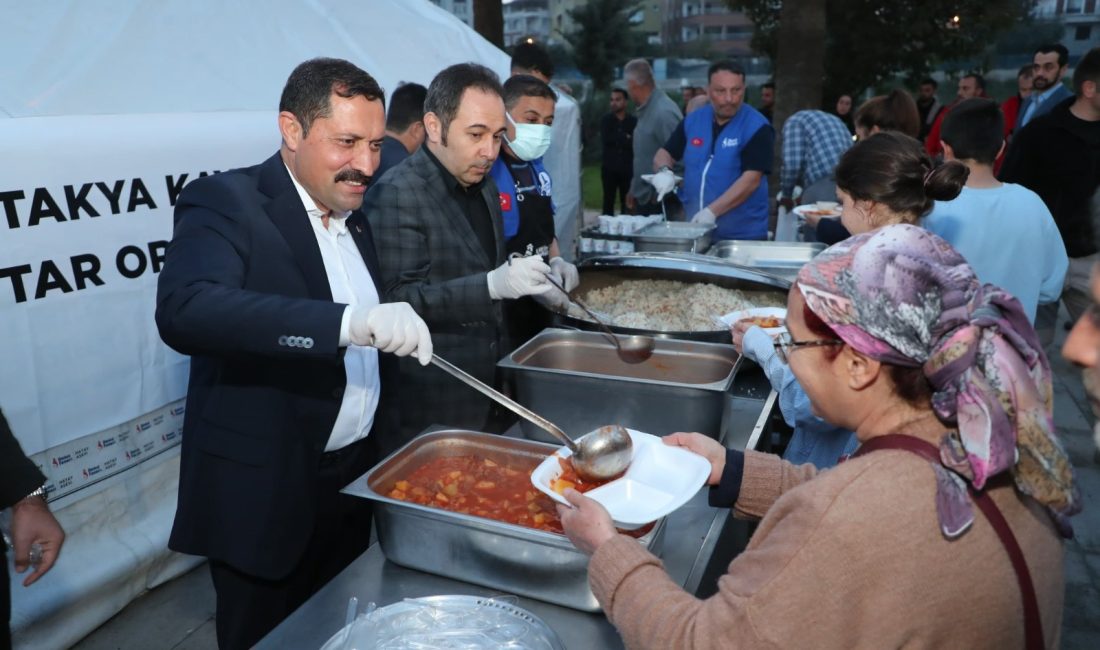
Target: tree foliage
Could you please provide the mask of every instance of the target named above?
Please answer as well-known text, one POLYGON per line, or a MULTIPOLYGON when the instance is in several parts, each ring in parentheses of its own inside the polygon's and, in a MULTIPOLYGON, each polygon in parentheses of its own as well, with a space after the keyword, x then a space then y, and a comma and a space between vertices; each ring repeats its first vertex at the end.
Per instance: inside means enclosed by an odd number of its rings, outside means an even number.
MULTIPOLYGON (((900 73, 910 78, 916 78, 926 73, 939 63, 972 57, 981 53, 996 40, 998 34, 1018 21, 1033 3, 1027 0, 826 0, 826 35, 825 76, 827 92, 833 97, 843 93, 858 93, 900 73)), ((783 0, 727 0, 731 7, 745 12, 756 24, 752 45, 755 50, 776 59, 779 47, 799 45, 778 42, 779 20, 783 0)))
POLYGON ((569 12, 577 29, 564 36, 573 48, 573 58, 579 70, 589 76, 598 90, 609 87, 616 66, 626 61, 630 53, 638 50, 640 37, 630 22, 630 17, 639 7, 637 0, 590 0, 589 2, 569 12))

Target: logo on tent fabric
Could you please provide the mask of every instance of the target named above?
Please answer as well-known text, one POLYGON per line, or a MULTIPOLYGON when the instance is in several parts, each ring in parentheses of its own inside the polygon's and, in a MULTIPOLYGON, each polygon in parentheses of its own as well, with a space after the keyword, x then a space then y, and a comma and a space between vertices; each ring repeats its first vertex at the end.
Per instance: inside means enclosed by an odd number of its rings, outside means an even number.
POLYGON ((51 458, 53 467, 58 467, 61 465, 69 463, 73 460, 71 454, 67 454, 51 458))
POLYGON ((698 147, 703 145, 703 142, 702 138, 696 137, 691 140, 692 147, 693 146, 694 146, 698 147))
POLYGON ((499 192, 499 198, 500 206, 502 211, 510 211, 512 208, 511 195, 505 192, 499 192))

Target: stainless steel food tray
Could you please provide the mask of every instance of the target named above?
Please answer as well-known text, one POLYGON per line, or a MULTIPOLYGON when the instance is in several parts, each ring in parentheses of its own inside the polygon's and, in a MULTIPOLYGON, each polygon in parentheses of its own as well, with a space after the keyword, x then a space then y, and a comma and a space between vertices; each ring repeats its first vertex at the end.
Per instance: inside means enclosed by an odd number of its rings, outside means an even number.
MULTIPOLYGON (((518 401, 553 422, 573 437, 578 437, 602 425, 618 424, 656 435, 663 435, 677 431, 697 431, 716 438, 721 434, 726 393, 732 385, 742 359, 732 345, 658 339, 652 357, 642 364, 626 364, 619 359, 611 342, 604 334, 550 328, 545 330, 499 362, 498 366, 512 378, 518 401)), ((550 435, 523 420, 520 425, 528 438, 551 441, 550 435)))
POLYGON ((703 226, 686 222, 661 222, 647 226, 633 235, 635 251, 642 252, 677 252, 704 253, 711 245, 712 233, 716 226, 703 226))
POLYGON ((729 240, 717 243, 707 251, 708 255, 740 265, 759 269, 773 275, 777 275, 793 281, 803 265, 825 249, 826 245, 822 243, 802 243, 755 241, 729 240))
MULTIPOLYGON (((749 292, 751 298, 754 292, 766 293, 778 298, 783 305, 790 281, 761 271, 728 263, 713 256, 680 252, 676 253, 649 253, 599 256, 582 261, 579 265, 580 284, 574 292, 583 299, 590 291, 615 285, 627 280, 672 280, 693 283, 709 283, 721 287, 749 292)), ((642 334, 658 338, 701 341, 727 344, 731 341, 728 328, 716 325, 712 329, 695 331, 668 331, 646 330, 611 325, 612 330, 623 335, 642 334)), ((555 325, 586 330, 598 329, 594 322, 564 314, 554 314, 555 325)))
MULTIPOLYGON (((588 557, 579 551, 562 535, 397 500, 385 496, 396 482, 423 464, 436 458, 472 454, 505 464, 510 457, 541 460, 559 447, 534 441, 463 430, 444 430, 419 435, 344 489, 345 493, 370 499, 375 502, 374 512, 379 542, 387 559, 399 565, 516 594, 583 611, 599 611, 599 606, 588 585, 587 576, 588 557)), ((663 539, 665 522, 664 518, 638 542, 659 556, 663 539)))

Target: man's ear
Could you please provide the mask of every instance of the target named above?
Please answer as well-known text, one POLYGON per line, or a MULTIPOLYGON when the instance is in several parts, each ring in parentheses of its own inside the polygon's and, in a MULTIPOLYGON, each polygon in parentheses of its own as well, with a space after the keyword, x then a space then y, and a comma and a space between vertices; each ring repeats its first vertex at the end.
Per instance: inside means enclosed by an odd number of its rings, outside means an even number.
POLYGON ((426 133, 426 140, 439 145, 442 141, 442 126, 441 121, 437 115, 433 112, 428 112, 424 114, 423 122, 426 133))
POLYGON ((278 116, 278 123, 280 132, 284 143, 290 151, 296 151, 301 141, 304 137, 300 123, 295 115, 288 111, 281 111, 278 116))
POLYGON ((956 158, 952 147, 941 139, 940 144, 944 154, 944 161, 951 161, 956 160, 956 158))
POLYGON ((846 374, 849 388, 855 391, 862 391, 873 385, 883 371, 882 363, 861 353, 846 344, 841 351, 839 361, 843 363, 843 367, 846 374))

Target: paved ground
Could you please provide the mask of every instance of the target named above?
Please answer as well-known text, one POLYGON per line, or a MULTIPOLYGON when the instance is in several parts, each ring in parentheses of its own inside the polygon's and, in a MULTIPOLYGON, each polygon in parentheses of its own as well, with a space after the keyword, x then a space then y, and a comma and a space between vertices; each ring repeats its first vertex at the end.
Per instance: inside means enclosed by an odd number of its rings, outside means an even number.
MULTIPOLYGON (((1086 510, 1074 519, 1076 538, 1066 544, 1066 598, 1062 631, 1062 647, 1071 650, 1100 648, 1100 506, 1100 465, 1096 461, 1096 450, 1092 438, 1092 416, 1084 393, 1079 371, 1062 360, 1059 351, 1065 336, 1063 311, 1054 342, 1048 350, 1055 376, 1055 421, 1075 466, 1086 510)), ((117 650, 139 648, 146 650, 200 650, 216 648, 213 620, 214 600, 208 571, 204 565, 187 574, 146 594, 91 634, 75 647, 81 650, 117 650)))

